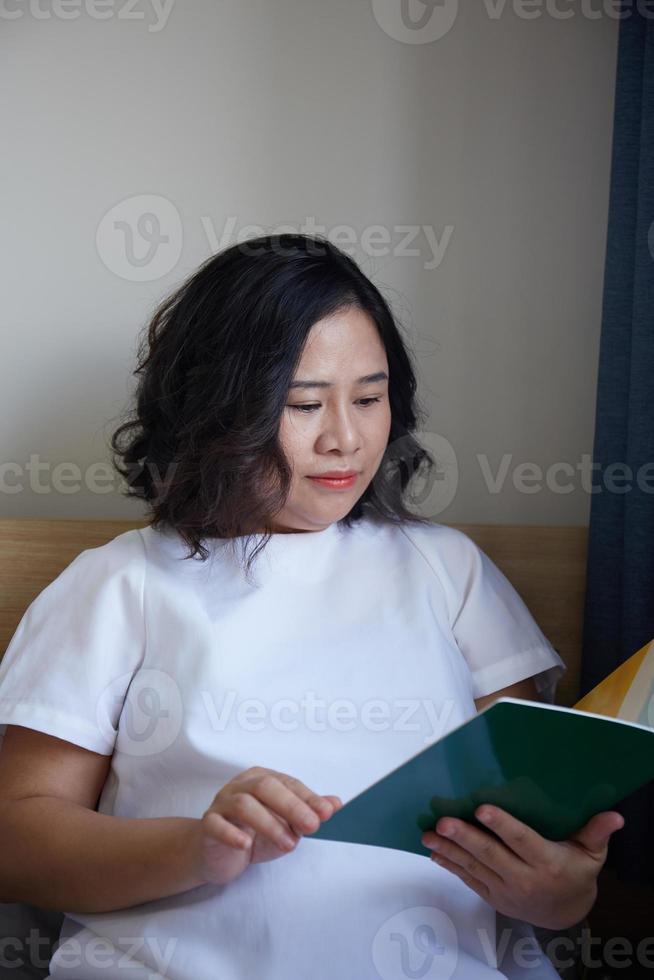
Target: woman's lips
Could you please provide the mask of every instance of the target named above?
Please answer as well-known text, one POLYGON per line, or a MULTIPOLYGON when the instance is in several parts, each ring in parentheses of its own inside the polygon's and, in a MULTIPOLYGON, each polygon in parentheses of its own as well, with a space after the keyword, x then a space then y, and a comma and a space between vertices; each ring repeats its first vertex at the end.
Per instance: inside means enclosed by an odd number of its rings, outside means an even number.
POLYGON ((348 489, 353 486, 357 478, 357 474, 353 474, 353 475, 344 479, 340 479, 320 477, 309 477, 315 484, 327 488, 336 490, 341 489, 348 489))

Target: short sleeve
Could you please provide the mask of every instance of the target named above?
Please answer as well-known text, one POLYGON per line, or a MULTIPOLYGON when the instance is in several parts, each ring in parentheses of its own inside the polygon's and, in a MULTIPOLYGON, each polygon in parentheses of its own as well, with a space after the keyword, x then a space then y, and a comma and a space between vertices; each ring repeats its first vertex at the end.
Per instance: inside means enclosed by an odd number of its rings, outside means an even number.
POLYGON ((541 699, 553 704, 557 684, 566 669, 564 662, 539 627, 522 599, 501 571, 469 537, 456 528, 436 524, 411 534, 440 580, 444 593, 452 632, 457 645, 466 660, 472 676, 473 698, 479 698, 532 676, 541 699))
POLYGON ((145 553, 141 534, 136 529, 122 534, 102 546, 82 551, 32 602, 24 614, 0 663, 0 737, 4 736, 8 724, 26 727, 66 740, 100 754, 111 755, 114 748, 122 706, 131 678, 143 661, 145 650, 143 595, 145 572, 145 553))

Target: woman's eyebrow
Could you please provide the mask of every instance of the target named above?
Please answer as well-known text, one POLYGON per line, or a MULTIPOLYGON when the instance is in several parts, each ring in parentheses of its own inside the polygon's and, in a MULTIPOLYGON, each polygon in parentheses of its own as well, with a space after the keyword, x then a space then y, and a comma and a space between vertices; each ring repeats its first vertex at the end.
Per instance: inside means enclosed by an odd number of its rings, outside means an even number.
MULTIPOLYGON (((333 383, 328 381, 308 380, 296 380, 291 382, 289 387, 292 389, 299 388, 326 388, 333 387, 333 383)), ((388 375, 383 370, 372 374, 363 376, 356 380, 356 384, 370 384, 379 382, 384 380, 388 380, 388 375)))

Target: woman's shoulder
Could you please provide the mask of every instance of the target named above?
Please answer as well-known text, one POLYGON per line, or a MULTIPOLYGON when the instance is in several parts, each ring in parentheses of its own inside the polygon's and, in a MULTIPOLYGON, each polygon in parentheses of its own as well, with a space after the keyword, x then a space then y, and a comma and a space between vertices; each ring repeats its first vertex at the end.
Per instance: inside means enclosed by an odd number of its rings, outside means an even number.
POLYGON ((430 563, 460 566, 464 562, 476 559, 480 550, 469 536, 456 527, 430 521, 406 520, 394 526, 394 534, 401 536, 430 563))
POLYGON ((127 563, 143 561, 145 556, 144 535, 150 528, 135 528, 122 532, 105 542, 83 550, 77 557, 87 556, 87 560, 92 561, 120 565, 127 563))
POLYGON ((425 572, 434 576, 442 582, 462 588, 468 580, 479 572, 487 560, 477 545, 467 534, 455 527, 426 520, 404 520, 397 522, 371 517, 361 524, 362 532, 385 552, 395 554, 400 561, 422 567, 425 572))
POLYGON ((166 525, 155 527, 147 525, 122 532, 104 543, 84 550, 75 558, 73 564, 104 570, 107 574, 113 571, 126 573, 143 570, 145 565, 155 564, 166 558, 178 558, 183 556, 186 552, 183 540, 173 527, 166 525))
POLYGON ((146 554, 143 537, 140 529, 130 529, 103 543, 85 549, 78 553, 54 581, 66 583, 73 581, 82 585, 89 586, 119 579, 128 579, 141 584, 144 573, 146 554))

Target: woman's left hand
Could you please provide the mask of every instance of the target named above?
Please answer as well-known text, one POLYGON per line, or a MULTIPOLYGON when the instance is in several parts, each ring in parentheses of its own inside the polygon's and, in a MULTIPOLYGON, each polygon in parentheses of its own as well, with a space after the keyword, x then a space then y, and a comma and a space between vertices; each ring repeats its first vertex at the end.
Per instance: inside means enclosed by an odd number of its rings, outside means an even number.
POLYGON ((458 877, 499 912, 544 928, 565 929, 583 920, 594 904, 597 894, 597 877, 606 859, 610 835, 624 826, 624 818, 616 811, 603 811, 594 815, 579 831, 563 841, 555 842, 541 836, 533 829, 496 806, 485 804, 475 810, 475 817, 491 829, 501 840, 460 819, 444 816, 435 825, 436 831, 425 831, 421 838, 424 845, 433 851, 431 858, 458 877))

